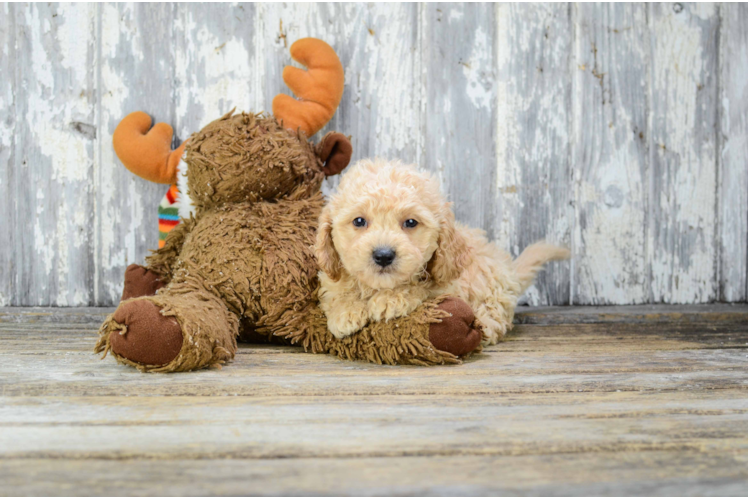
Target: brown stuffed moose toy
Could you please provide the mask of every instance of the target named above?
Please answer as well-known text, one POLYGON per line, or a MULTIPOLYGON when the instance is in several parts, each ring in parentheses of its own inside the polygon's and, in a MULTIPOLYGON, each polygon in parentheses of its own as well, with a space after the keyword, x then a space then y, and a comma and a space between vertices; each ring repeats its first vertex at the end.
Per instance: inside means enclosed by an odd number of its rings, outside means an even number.
POLYGON ((280 94, 273 100, 273 115, 230 112, 191 136, 180 148, 171 152, 172 128, 160 122, 151 129, 151 118, 140 111, 125 117, 114 132, 115 152, 129 170, 146 179, 171 185, 180 176, 181 203, 189 206, 190 213, 168 235, 164 245, 146 258, 146 266, 128 266, 121 303, 102 325, 95 352, 112 353, 116 360, 144 371, 175 372, 220 365, 234 359, 238 339, 267 339, 299 345, 314 353, 330 353, 345 359, 392 364, 438 364, 459 362, 460 357, 480 349, 481 334, 475 327, 471 308, 458 298, 442 298, 426 303, 406 318, 367 325, 361 332, 341 340, 328 333, 325 316, 318 306, 318 268, 313 249, 318 219, 324 200, 320 188, 324 177, 341 172, 350 161, 353 146, 341 133, 327 133, 317 145, 307 140, 330 120, 342 97, 344 81, 342 65, 330 45, 309 37, 293 44, 290 55, 308 69, 286 67, 282 78, 300 99, 280 94))

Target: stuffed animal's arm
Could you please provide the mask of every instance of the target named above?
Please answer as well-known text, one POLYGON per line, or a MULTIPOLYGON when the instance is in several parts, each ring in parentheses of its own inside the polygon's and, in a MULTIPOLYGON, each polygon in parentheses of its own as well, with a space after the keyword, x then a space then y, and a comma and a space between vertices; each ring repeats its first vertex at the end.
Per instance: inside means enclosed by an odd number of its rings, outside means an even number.
POLYGON ((459 299, 442 297, 424 303, 406 317, 388 321, 370 322, 360 331, 350 336, 338 339, 327 330, 327 318, 318 305, 312 306, 276 334, 284 337, 312 352, 332 354, 344 359, 374 362, 378 364, 411 364, 426 365, 460 363, 459 357, 480 350, 482 335, 474 323, 474 317, 469 306, 459 299))
POLYGON ((164 283, 171 281, 175 267, 177 261, 183 245, 187 236, 194 226, 194 219, 184 219, 171 230, 166 237, 163 247, 152 251, 151 255, 146 257, 146 267, 159 275, 164 283))

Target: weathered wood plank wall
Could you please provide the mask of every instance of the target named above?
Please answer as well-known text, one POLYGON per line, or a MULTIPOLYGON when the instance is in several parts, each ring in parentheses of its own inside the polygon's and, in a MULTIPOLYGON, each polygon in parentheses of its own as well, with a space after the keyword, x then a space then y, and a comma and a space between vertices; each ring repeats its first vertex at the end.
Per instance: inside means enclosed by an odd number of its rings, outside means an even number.
POLYGON ((649 275, 647 267, 645 223, 647 219, 647 79, 649 47, 646 4, 583 4, 574 9, 575 40, 572 85, 573 104, 572 160, 574 180, 575 229, 573 239, 574 249, 580 256, 573 262, 575 279, 572 295, 574 302, 597 302, 602 296, 615 303, 636 303, 649 301, 649 275), (616 279, 599 279, 615 270, 616 279))
POLYGON ((745 289, 748 285, 746 260, 740 257, 748 253, 748 167, 748 87, 748 5, 742 4, 725 4, 720 7, 719 70, 718 122, 718 165, 719 189, 717 218, 720 222, 717 236, 719 247, 719 296, 722 301, 744 301, 748 299, 745 289))
MULTIPOLYGON (((571 139, 571 74, 573 25, 569 4, 553 4, 498 5, 498 66, 497 77, 498 115, 496 143, 497 155, 497 182, 491 227, 495 236, 516 256, 525 247, 535 241, 545 238, 570 245, 575 216, 572 203, 571 139)), ((569 304, 572 295, 570 263, 550 264, 548 271, 540 275, 535 286, 528 290, 527 296, 531 303, 552 304, 569 304)))
POLYGON ((15 103, 14 99, 15 79, 15 66, 13 58, 9 56, 14 48, 14 21, 11 14, 11 7, 7 4, 1 4, 0 9, 0 234, 4 234, 4 240, 0 247, 0 304, 10 304, 13 288, 12 281, 15 271, 13 255, 15 248, 14 225, 14 216, 15 209, 11 196, 15 165, 15 103))
POLYGON ((155 209, 165 189, 134 177, 117 162, 111 147, 111 132, 124 114, 140 108, 173 125, 180 139, 231 108, 265 110, 276 93, 289 91, 280 78, 292 41, 308 35, 323 38, 336 48, 346 69, 346 88, 341 108, 327 128, 352 134, 356 158, 371 156, 397 157, 437 171, 461 221, 482 227, 516 255, 528 243, 543 237, 572 247, 572 261, 551 265, 525 297, 533 304, 745 301, 747 296, 748 230, 748 5, 667 3, 651 5, 527 4, 229 4, 0 4, 0 280, 0 305, 112 305, 118 300, 124 266, 141 260, 158 239, 155 209))

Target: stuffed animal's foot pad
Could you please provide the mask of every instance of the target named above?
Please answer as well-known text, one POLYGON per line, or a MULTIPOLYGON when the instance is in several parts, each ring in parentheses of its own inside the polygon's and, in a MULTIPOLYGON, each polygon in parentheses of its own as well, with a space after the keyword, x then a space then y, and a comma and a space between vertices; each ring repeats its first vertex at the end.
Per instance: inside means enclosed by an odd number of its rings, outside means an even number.
POLYGON ((181 328, 176 318, 161 315, 159 306, 148 300, 136 300, 120 304, 113 317, 114 321, 127 327, 122 331, 112 331, 110 338, 111 348, 114 353, 135 363, 153 366, 163 366, 168 364, 177 357, 182 348, 183 338, 181 328))
POLYGON ((451 317, 443 318, 440 323, 430 324, 429 339, 435 348, 459 356, 465 355, 475 350, 481 344, 482 334, 474 325, 475 317, 471 307, 461 299, 449 297, 439 304, 438 308, 450 313, 451 317))
POLYGON ((125 274, 124 287, 121 300, 123 301, 132 298, 155 295, 156 291, 164 286, 160 276, 156 273, 142 266, 136 264, 132 264, 127 267, 125 274))

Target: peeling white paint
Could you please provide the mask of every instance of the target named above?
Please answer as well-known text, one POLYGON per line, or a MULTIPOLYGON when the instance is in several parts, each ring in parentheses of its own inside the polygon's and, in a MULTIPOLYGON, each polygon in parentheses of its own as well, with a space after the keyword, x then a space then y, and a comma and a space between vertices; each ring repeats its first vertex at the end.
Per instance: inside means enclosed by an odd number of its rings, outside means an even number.
POLYGON ((575 127, 574 135, 573 164, 577 181, 574 196, 577 222, 574 233, 575 285, 573 296, 575 302, 599 304, 630 304, 647 302, 649 298, 649 272, 646 259, 646 241, 647 199, 645 174, 648 162, 645 152, 646 113, 645 109, 647 50, 645 5, 580 5, 577 14, 580 30, 575 46, 576 56, 572 70, 574 81, 574 94, 580 96, 575 103, 573 120, 575 127), (597 25, 595 19, 606 19, 597 25))
POLYGON ((94 29, 96 18, 95 5, 71 4, 54 5, 35 4, 18 7, 18 21, 26 25, 21 33, 26 33, 16 62, 22 81, 27 82, 19 108, 22 112, 15 118, 22 124, 16 160, 30 184, 20 187, 35 194, 35 207, 18 207, 19 222, 33 227, 33 248, 23 249, 16 266, 24 273, 17 276, 17 290, 24 290, 20 301, 33 305, 80 305, 72 301, 74 296, 83 294, 87 305, 91 291, 87 280, 90 256, 90 193, 94 138, 88 132, 94 128, 94 114, 91 97, 94 29))
MULTIPOLYGON (((569 245, 573 215, 566 200, 570 188, 565 177, 568 168, 569 143, 568 112, 563 102, 570 83, 566 72, 570 46, 569 28, 567 16, 552 17, 563 10, 565 6, 501 4, 497 6, 497 67, 496 101, 497 105, 495 184, 497 210, 492 229, 499 243, 517 257, 529 243, 542 239, 555 243, 569 245), (545 40, 544 33, 548 26, 558 34, 545 40), (540 64, 546 65, 544 73, 537 70, 540 64), (552 184, 552 173, 557 180, 552 184)), ((536 285, 527 290, 523 301, 535 305, 569 300, 568 264, 561 264, 541 274, 536 285)))
POLYGON ((715 4, 710 3, 696 3, 688 6, 690 7, 686 12, 692 16, 697 17, 702 20, 708 20, 713 19, 716 14, 715 4))
POLYGON ((0 307, 9 306, 13 292, 12 282, 15 272, 13 264, 15 260, 15 246, 11 243, 14 238, 12 223, 15 206, 11 197, 13 190, 11 183, 11 173, 15 163, 14 158, 14 140, 16 132, 15 117, 15 100, 14 95, 15 79, 13 75, 13 61, 9 56, 11 52, 11 45, 15 45, 15 34, 11 28, 13 19, 10 3, 0 4, 0 74, 9 76, 0 80, 0 213, 0 231, 4 236, 4 244, 0 246, 0 307))
POLYGON ((449 15, 448 22, 456 22, 462 20, 464 17, 464 12, 462 9, 458 8, 451 8, 449 12, 449 15))
MULTIPOLYGON (((132 11, 128 8, 123 12, 114 4, 102 4, 101 25, 101 112, 100 120, 104 126, 99 129, 100 141, 97 186, 98 193, 97 216, 97 235, 95 281, 94 286, 97 293, 97 301, 115 301, 121 290, 121 282, 117 282, 110 278, 113 270, 122 268, 127 265, 121 234, 122 216, 117 209, 121 206, 118 202, 122 197, 137 198, 138 192, 123 192, 122 185, 117 182, 123 172, 124 168, 117 160, 111 144, 111 136, 118 121, 135 109, 125 109, 124 105, 132 93, 121 73, 123 68, 116 63, 118 51, 122 49, 129 54, 137 54, 143 52, 131 19, 132 11), (102 298, 100 289, 102 277, 107 289, 102 298), (126 47, 119 47, 124 38, 126 47)), ((129 187, 134 187, 132 182, 129 187)))
MULTIPOLYGON (((71 9, 67 12, 62 8, 57 13, 57 40, 60 44, 59 58, 56 53, 50 54, 45 46, 45 34, 50 29, 40 30, 39 10, 35 8, 28 11, 27 21, 31 30, 32 74, 39 76, 37 83, 39 87, 38 92, 28 95, 26 121, 31 125, 38 146, 42 154, 50 160, 52 165, 52 179, 60 181, 81 181, 86 179, 91 165, 91 158, 87 151, 88 141, 76 134, 69 125, 77 119, 89 114, 88 102, 77 99, 72 100, 59 95, 60 88, 56 86, 53 74, 53 65, 57 63, 64 69, 69 71, 67 78, 71 79, 74 87, 85 88, 88 69, 88 39, 79 37, 81 32, 90 34, 93 10, 71 9), (77 40, 69 40, 75 32, 77 40)), ((62 74, 57 77, 62 79, 67 76, 62 74)))
POLYGON ((56 40, 60 46, 60 55, 59 64, 64 68, 71 71, 77 75, 85 75, 90 65, 89 56, 90 49, 89 45, 90 37, 94 32, 95 24, 95 10, 91 8, 87 9, 77 7, 71 4, 60 3, 55 20, 62 18, 63 22, 56 23, 57 27, 56 40))
POLYGON ((415 138, 419 133, 416 119, 418 102, 415 93, 416 76, 414 69, 415 48, 410 43, 410 10, 403 5, 395 12, 383 5, 375 5, 371 14, 374 20, 374 35, 365 32, 366 41, 364 53, 353 59, 363 65, 367 63, 366 72, 350 75, 359 78, 359 88, 364 87, 364 102, 360 104, 372 110, 376 121, 374 125, 376 134, 373 140, 372 147, 376 155, 387 157, 404 157, 408 161, 415 161, 415 138), (384 85, 370 85, 375 81, 388 83, 384 85))
POLYGON ((745 301, 748 296, 748 263, 739 257, 748 254, 748 170, 745 166, 748 155, 748 77, 748 36, 748 4, 723 4, 720 8, 722 23, 720 27, 720 99, 722 104, 720 130, 722 142, 719 153, 720 179, 717 217, 721 222, 718 236, 720 260, 719 272, 721 293, 720 300, 733 301, 745 301))
POLYGON ((189 9, 175 22, 175 27, 182 35, 183 44, 178 45, 176 53, 176 73, 185 83, 177 89, 177 119, 179 123, 178 133, 180 137, 185 138, 236 106, 239 111, 253 111, 250 106, 256 101, 251 86, 253 79, 253 58, 246 49, 242 39, 227 35, 222 23, 207 23, 212 19, 196 18, 199 13, 189 9))
MULTIPOLYGON (((51 275, 54 258, 54 250, 50 245, 46 244, 45 238, 45 234, 42 227, 38 224, 34 224, 34 240, 37 256, 43 265, 46 274, 51 275)), ((46 288, 43 284, 42 286, 46 288)))
POLYGON ((488 35, 482 28, 478 27, 475 32, 473 43, 472 51, 468 61, 462 63, 462 70, 466 80, 466 93, 472 104, 477 108, 483 108, 490 109, 495 99, 495 76, 493 70, 492 51, 493 40, 489 40, 488 35))
POLYGON ((718 20, 712 7, 689 5, 678 13, 663 5, 651 6, 654 14, 651 18, 653 41, 652 79, 653 105, 651 117, 653 164, 664 176, 658 206, 663 222, 664 233, 649 235, 653 300, 680 303, 709 301, 715 299, 715 260, 717 253, 714 245, 716 220, 715 206, 716 173, 714 168, 716 151, 713 133, 708 132, 715 116, 716 101, 710 100, 714 93, 715 54, 703 52, 717 47, 708 41, 715 33, 718 20), (711 109, 702 107, 705 102, 711 109))

